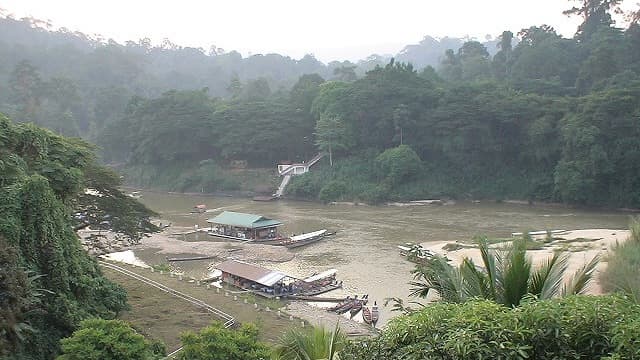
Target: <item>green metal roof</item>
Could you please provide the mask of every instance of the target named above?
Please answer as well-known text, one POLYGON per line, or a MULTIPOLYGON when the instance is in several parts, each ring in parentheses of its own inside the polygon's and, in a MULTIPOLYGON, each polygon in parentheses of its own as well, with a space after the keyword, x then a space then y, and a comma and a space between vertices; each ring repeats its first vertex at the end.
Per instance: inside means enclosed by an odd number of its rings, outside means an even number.
POLYGON ((254 229, 281 225, 282 223, 276 220, 269 219, 259 215, 242 213, 227 211, 225 211, 214 218, 206 220, 210 223, 235 226, 254 229))

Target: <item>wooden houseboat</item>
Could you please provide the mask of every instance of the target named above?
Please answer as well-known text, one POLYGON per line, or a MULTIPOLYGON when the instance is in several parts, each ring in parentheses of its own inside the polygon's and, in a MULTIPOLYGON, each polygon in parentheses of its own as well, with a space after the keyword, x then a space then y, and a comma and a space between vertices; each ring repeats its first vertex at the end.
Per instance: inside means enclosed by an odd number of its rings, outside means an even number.
POLYGON ((297 293, 299 289, 295 284, 298 280, 281 272, 264 268, 244 262, 236 260, 228 260, 216 266, 217 269, 221 271, 221 281, 239 288, 251 291, 259 295, 266 297, 284 296, 297 293))
POLYGON ((232 240, 258 243, 267 245, 282 246, 293 248, 303 246, 320 240, 328 233, 325 229, 289 237, 282 235, 277 228, 283 224, 279 221, 267 218, 261 215, 250 214, 228 211, 224 212, 213 218, 206 221, 211 225, 208 234, 214 236, 232 240))
POLYGON ((304 280, 298 279, 294 277, 278 271, 268 269, 237 260, 228 260, 215 267, 221 272, 221 279, 223 282, 242 289, 248 290, 262 296, 272 298, 277 296, 296 298, 292 295, 297 295, 307 297, 311 297, 341 287, 342 283, 337 281, 335 277, 336 270, 332 269, 304 280))

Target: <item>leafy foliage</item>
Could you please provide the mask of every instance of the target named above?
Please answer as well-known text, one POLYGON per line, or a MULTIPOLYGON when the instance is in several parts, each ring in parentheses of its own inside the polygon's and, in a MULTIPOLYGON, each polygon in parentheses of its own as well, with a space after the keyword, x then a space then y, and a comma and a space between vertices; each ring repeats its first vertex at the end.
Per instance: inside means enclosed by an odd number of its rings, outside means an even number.
POLYGON ((164 346, 159 343, 152 343, 146 340, 125 322, 117 320, 89 319, 81 322, 80 327, 69 337, 61 340, 63 354, 57 357, 58 360, 101 359, 109 360, 132 359, 148 360, 162 358, 165 354, 164 346))
POLYGON ((238 329, 225 329, 221 323, 217 322, 197 333, 191 332, 184 333, 181 338, 183 346, 183 350, 178 355, 178 359, 211 360, 255 360, 268 359, 270 354, 270 348, 266 345, 258 341, 258 331, 254 324, 244 324, 238 329))
POLYGON ((280 341, 280 345, 275 348, 273 352, 273 359, 284 360, 341 360, 340 353, 346 342, 346 338, 340 331, 338 323, 336 326, 333 330, 327 330, 323 328, 312 327, 307 330, 292 330, 285 334, 280 341))
POLYGON ((640 266, 640 219, 637 217, 632 217, 629 224, 630 236, 625 242, 615 245, 607 260, 608 262, 607 267, 600 276, 600 280, 605 291, 612 292, 621 292, 626 294, 640 304, 640 279, 637 275, 637 271, 640 266))
POLYGON ((73 227, 101 224, 105 227, 128 235, 135 241, 145 233, 156 228, 149 223, 150 210, 118 191, 119 180, 114 174, 96 164, 89 145, 77 139, 68 139, 29 124, 14 125, 6 117, 0 117, 0 162, 6 171, 0 172, 0 233, 7 269, 13 269, 12 273, 2 276, 3 301, 7 306, 5 313, 3 305, 2 337, 15 350, 11 356, 39 359, 53 357, 59 350, 58 340, 74 331, 81 320, 91 317, 112 318, 127 307, 125 290, 103 277, 97 263, 82 249, 73 227), (91 192, 85 191, 88 187, 93 188, 91 192))
POLYGON ((501 359, 633 359, 640 354, 637 340, 638 334, 637 322, 640 314, 640 307, 625 298, 617 296, 573 296, 565 298, 523 303, 519 308, 510 309, 490 301, 473 301, 462 304, 437 303, 409 315, 396 318, 390 323, 381 336, 373 341, 348 346, 341 355, 344 359, 476 359, 482 358, 501 359))
POLYGON ((538 299, 547 299, 560 295, 565 296, 583 293, 592 278, 598 261, 596 257, 579 269, 563 287, 563 280, 568 264, 568 254, 556 253, 535 269, 526 255, 526 243, 524 239, 514 240, 510 246, 499 250, 491 249, 486 238, 480 238, 479 243, 483 266, 479 268, 470 258, 465 258, 457 269, 440 257, 435 257, 423 265, 418 265, 414 271, 413 291, 411 295, 425 298, 431 290, 436 291, 443 302, 461 303, 476 298, 491 300, 508 307, 517 307, 529 296, 538 299))

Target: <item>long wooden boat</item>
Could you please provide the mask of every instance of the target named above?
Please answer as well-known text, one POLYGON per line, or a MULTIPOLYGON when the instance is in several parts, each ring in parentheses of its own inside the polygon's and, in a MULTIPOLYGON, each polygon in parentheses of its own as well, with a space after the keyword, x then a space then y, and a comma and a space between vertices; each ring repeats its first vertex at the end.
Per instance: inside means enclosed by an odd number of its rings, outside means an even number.
POLYGON ((379 310, 376 302, 374 302, 374 304, 371 310, 371 320, 373 325, 375 326, 379 319, 379 310))
POLYGON ((351 310, 352 307, 356 304, 357 300, 352 300, 339 307, 338 309, 334 310, 337 314, 343 314, 351 310))
POLYGON ((207 233, 212 236, 249 243, 277 246, 283 246, 289 248, 295 248, 305 246, 320 241, 328 234, 326 229, 316 231, 289 237, 280 237, 272 239, 252 239, 222 234, 210 231, 207 233))
POLYGON ((366 306, 362 308, 362 315, 363 319, 366 324, 371 324, 372 322, 372 316, 371 309, 368 307, 366 306))
POLYGON ((352 318, 358 314, 363 308, 363 301, 356 301, 350 310, 350 317, 352 318))

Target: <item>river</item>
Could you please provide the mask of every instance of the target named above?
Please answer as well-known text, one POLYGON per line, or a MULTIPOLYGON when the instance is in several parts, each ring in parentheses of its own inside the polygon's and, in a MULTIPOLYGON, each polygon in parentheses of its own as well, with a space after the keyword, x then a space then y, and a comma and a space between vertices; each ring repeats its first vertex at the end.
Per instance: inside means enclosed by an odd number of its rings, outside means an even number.
MULTIPOLYGON (((282 221, 284 225, 281 229, 287 234, 297 234, 322 229, 337 231, 336 235, 305 247, 291 250, 297 255, 292 261, 281 263, 260 263, 266 267, 279 270, 297 277, 303 277, 332 268, 338 269, 338 279, 344 281, 344 288, 334 295, 369 294, 370 299, 377 300, 379 304, 389 297, 407 298, 413 265, 400 256, 396 246, 409 242, 418 243, 433 241, 444 241, 468 240, 477 235, 486 235, 492 237, 508 237, 512 232, 530 230, 562 229, 567 230, 594 228, 627 229, 629 213, 597 210, 586 210, 538 205, 534 206, 486 202, 480 203, 463 202, 450 205, 434 205, 399 207, 387 206, 324 205, 319 203, 281 200, 270 202, 257 202, 244 198, 215 197, 154 193, 144 192, 141 201, 161 215, 162 221, 181 226, 207 226, 206 220, 225 210, 259 214, 282 221), (209 210, 206 214, 192 214, 188 212, 197 204, 205 204, 209 210)), ((179 264, 188 272, 200 277, 206 272, 207 261, 179 264)), ((165 257, 148 250, 137 251, 137 256, 150 263, 156 263, 165 257)), ((381 318, 382 323, 392 316, 389 309, 382 309, 381 318)), ((198 240, 219 241, 204 234, 198 234, 198 240)))

